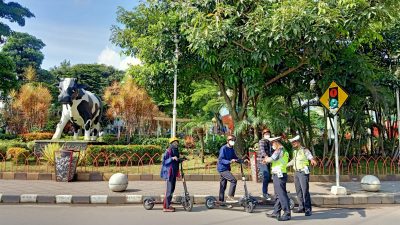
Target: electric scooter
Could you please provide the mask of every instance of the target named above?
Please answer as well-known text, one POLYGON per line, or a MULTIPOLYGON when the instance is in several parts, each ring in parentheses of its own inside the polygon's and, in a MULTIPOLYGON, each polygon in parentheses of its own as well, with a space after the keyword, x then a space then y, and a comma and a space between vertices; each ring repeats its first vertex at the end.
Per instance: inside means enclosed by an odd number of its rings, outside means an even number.
MULTIPOLYGON (((191 198, 187 189, 187 187, 184 174, 183 165, 182 167, 183 161, 187 160, 186 156, 185 158, 180 158, 178 159, 180 166, 180 170, 184 191, 183 195, 176 198, 176 202, 173 203, 176 204, 180 204, 183 206, 184 210, 188 212, 192 211, 193 206, 193 202, 191 198)), ((146 210, 149 210, 153 209, 154 205, 157 204, 163 204, 163 202, 161 201, 157 201, 152 197, 145 197, 143 201, 143 205, 146 210)))
POLYGON ((241 160, 236 161, 240 164, 241 171, 241 175, 242 179, 244 185, 245 195, 238 200, 232 201, 226 201, 222 202, 217 200, 214 196, 207 196, 205 200, 205 206, 209 209, 213 209, 213 208, 222 206, 227 205, 231 207, 234 205, 242 206, 246 212, 251 213, 253 212, 258 202, 256 198, 250 195, 247 188, 246 179, 245 175, 243 171, 243 166, 244 160, 239 159, 241 160))
MULTIPOLYGON (((272 207, 275 203, 275 200, 271 199, 272 200, 267 200, 264 198, 258 198, 257 203, 257 205, 272 205, 272 207)), ((293 210, 295 208, 295 204, 293 199, 292 197, 288 195, 289 199, 289 206, 290 210, 293 210)), ((289 191, 288 194, 290 193, 289 191)))

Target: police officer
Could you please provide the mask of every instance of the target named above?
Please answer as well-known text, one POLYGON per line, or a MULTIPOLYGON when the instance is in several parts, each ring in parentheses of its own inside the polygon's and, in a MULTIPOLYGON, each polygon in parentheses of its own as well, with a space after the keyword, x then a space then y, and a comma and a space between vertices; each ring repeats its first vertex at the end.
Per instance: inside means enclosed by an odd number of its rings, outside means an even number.
POLYGON ((293 138, 289 140, 293 147, 293 158, 288 164, 288 166, 293 166, 294 172, 295 172, 294 177, 296 193, 298 198, 299 206, 297 210, 294 210, 294 213, 305 213, 305 216, 311 216, 312 212, 311 204, 311 200, 309 190, 309 160, 314 167, 318 163, 314 159, 310 151, 306 148, 301 145, 300 140, 300 136, 298 135, 293 138))
POLYGON ((262 186, 262 197, 266 199, 267 200, 271 200, 271 198, 268 192, 268 186, 270 178, 270 165, 265 163, 264 158, 266 157, 270 157, 272 153, 271 143, 267 140, 271 137, 271 132, 267 129, 263 129, 262 134, 263 138, 259 141, 259 149, 257 153, 257 161, 260 174, 262 174, 263 179, 262 186))
POLYGON ((275 203, 273 212, 266 215, 269 217, 278 219, 278 221, 286 221, 291 219, 291 216, 289 204, 289 199, 286 188, 287 179, 288 179, 286 166, 287 167, 289 156, 288 152, 287 152, 279 141, 280 137, 274 137, 276 138, 271 138, 267 139, 271 142, 274 151, 271 157, 267 157, 263 160, 267 163, 271 163, 271 171, 273 175, 273 181, 275 192, 275 203), (283 209, 283 215, 280 214, 283 209))

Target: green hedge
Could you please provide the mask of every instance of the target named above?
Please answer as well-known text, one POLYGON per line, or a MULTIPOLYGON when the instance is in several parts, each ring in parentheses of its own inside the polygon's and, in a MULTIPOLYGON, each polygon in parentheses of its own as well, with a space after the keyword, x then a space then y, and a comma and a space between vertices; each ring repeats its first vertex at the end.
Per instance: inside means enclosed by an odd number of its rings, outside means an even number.
POLYGON ((0 133, 0 140, 9 140, 16 139, 17 137, 17 135, 9 134, 0 133))
MULTIPOLYGON (((205 141, 205 152, 206 154, 210 154, 218 156, 220 148, 227 143, 226 138, 225 136, 217 135, 214 136, 214 138, 212 135, 208 136, 208 140, 205 141)), ((199 148, 200 148, 200 146, 199 142, 196 142, 196 147, 199 148)))
MULTIPOLYGON (((164 151, 160 146, 152 145, 90 145, 86 150, 86 155, 87 163, 93 163, 93 158, 99 156, 97 161, 101 164, 105 162, 106 157, 100 156, 103 152, 106 156, 115 155, 116 156, 111 156, 110 161, 111 163, 115 163, 119 159, 122 164, 128 162, 128 157, 122 155, 126 154, 126 155, 130 156, 137 154, 140 158, 147 153, 151 157, 144 157, 141 161, 145 164, 150 162, 150 158, 157 154, 161 155, 153 159, 153 163, 159 163, 161 160, 161 156, 164 151)), ((138 163, 138 156, 132 156, 131 160, 133 164, 138 163)))
MULTIPOLYGON (((27 144, 19 141, 13 140, 1 140, 0 143, 0 152, 5 158, 8 149, 14 147, 23 148, 27 149, 27 144)), ((1 161, 1 157, 0 155, 0 159, 1 161)))

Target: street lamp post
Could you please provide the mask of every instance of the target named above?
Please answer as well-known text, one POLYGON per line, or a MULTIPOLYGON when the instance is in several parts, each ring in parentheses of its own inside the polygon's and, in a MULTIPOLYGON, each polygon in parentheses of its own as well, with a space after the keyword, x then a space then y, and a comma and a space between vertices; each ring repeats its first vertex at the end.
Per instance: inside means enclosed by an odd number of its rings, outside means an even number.
POLYGON ((179 40, 177 34, 175 34, 174 39, 175 46, 175 50, 174 71, 174 87, 173 112, 173 117, 172 126, 171 137, 175 137, 176 135, 176 120, 177 112, 176 108, 177 90, 177 74, 178 68, 179 50, 178 46, 179 40))

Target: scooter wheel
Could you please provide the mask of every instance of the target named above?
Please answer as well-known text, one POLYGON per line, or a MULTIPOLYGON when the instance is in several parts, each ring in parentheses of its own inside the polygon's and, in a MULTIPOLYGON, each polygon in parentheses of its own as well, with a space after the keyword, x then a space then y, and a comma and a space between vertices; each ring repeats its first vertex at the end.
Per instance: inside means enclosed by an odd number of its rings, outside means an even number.
POLYGON ((153 209, 153 208, 155 204, 153 200, 149 198, 145 199, 144 198, 143 205, 146 210, 149 210, 153 209))
POLYGON ((245 207, 245 211, 248 213, 252 213, 253 212, 255 208, 255 204, 252 202, 248 202, 246 206, 245 207))
POLYGON ((290 210, 293 210, 295 208, 295 204, 293 199, 291 198, 289 198, 289 206, 290 210))
POLYGON ((216 203, 215 199, 211 198, 206 198, 206 200, 205 204, 207 208, 207 209, 211 209, 215 208, 215 203, 216 203))
POLYGON ((183 200, 182 205, 185 210, 185 211, 189 212, 192 211, 193 205, 193 203, 191 199, 189 198, 191 197, 187 197, 183 200))

